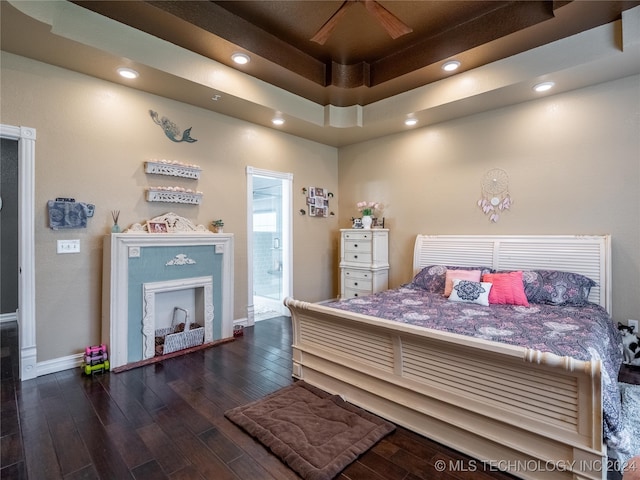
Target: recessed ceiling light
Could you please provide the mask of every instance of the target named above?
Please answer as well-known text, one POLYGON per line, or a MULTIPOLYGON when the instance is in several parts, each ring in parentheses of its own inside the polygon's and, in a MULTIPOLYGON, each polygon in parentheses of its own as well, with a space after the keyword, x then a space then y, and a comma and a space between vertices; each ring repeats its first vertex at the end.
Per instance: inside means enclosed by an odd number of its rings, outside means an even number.
POLYGON ((407 118, 404 123, 405 123, 406 126, 415 126, 418 122, 416 118, 410 117, 412 118, 407 118))
POLYGON ((555 83, 548 81, 550 82, 546 82, 540 83, 538 84, 533 87, 533 90, 540 93, 541 92, 545 92, 549 90, 553 87, 554 87, 555 83))
POLYGON ((129 79, 133 79, 138 78, 139 74, 138 72, 130 68, 122 67, 117 69, 117 72, 123 77, 129 79))
POLYGON ((272 119, 272 123, 275 125, 279 126, 284 124, 285 122, 286 121, 282 118, 280 117, 276 117, 272 119))
POLYGON ((233 61, 237 64, 242 65, 246 64, 250 62, 250 57, 247 55, 243 53, 234 53, 231 57, 233 61))
POLYGON ((448 72, 451 72, 456 70, 460 67, 461 63, 460 62, 456 60, 452 60, 447 62, 442 65, 442 69, 448 72))

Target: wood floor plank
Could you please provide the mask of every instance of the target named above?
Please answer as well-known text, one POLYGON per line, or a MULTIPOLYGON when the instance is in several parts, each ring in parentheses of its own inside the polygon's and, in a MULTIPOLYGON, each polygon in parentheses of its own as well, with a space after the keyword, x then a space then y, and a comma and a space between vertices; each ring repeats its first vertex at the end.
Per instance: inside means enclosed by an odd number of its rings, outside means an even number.
POLYGON ((189 465, 178 471, 177 471, 170 475, 170 480, 208 480, 203 477, 197 470, 194 465, 189 465))
POLYGON ((203 443, 223 461, 227 464, 239 458, 243 455, 243 451, 221 432, 217 428, 213 428, 199 435, 199 437, 203 443))
POLYGON ((52 438, 58 459, 58 461, 62 474, 65 475, 82 469, 92 463, 91 458, 77 429, 72 417, 69 415, 65 417, 58 417, 49 419, 49 426, 52 438))
MULTIPOLYGON (((357 461, 356 461, 345 468, 339 476, 339 480, 390 480, 381 473, 371 469, 362 463, 357 461)), ((406 475, 406 470, 403 474, 406 475)))
POLYGON ((85 391, 85 383, 93 381, 89 378, 83 378, 82 375, 73 369, 74 375, 61 375, 66 372, 61 372, 56 374, 60 388, 60 397, 66 406, 69 413, 75 422, 97 417, 96 411, 94 410, 93 406, 87 397, 85 391))
POLYGON ((11 434, 0 437, 0 466, 6 466, 16 464, 23 460, 23 452, 21 439, 19 433, 13 433, 11 434))
POLYGON ((116 375, 126 388, 128 394, 132 396, 148 413, 166 407, 165 403, 149 388, 145 385, 143 379, 139 376, 130 375, 134 372, 140 373, 142 369, 136 369, 116 375))
POLYGON ((65 475, 64 480, 98 480, 101 478, 96 471, 93 464, 92 464, 84 468, 71 473, 67 475, 65 475))
POLYGON ((191 464, 180 452, 170 435, 168 435, 155 423, 138 428, 137 432, 140 437, 153 456, 162 467, 164 471, 170 475, 184 469, 191 464))
POLYGON ((25 465, 23 461, 14 464, 8 465, 1 464, 0 473, 0 479, 5 480, 27 480, 28 478, 26 469, 25 465))
POLYGON ((9 434, 19 433, 19 427, 18 412, 16 406, 15 399, 13 403, 5 406, 0 406, 0 436, 11 435, 9 434))
POLYGON ((236 475, 238 479, 267 480, 280 480, 280 478, 273 476, 269 473, 257 462, 252 458, 247 455, 243 455, 243 456, 232 461, 229 466, 236 475))
POLYGON ((360 463, 361 464, 382 477, 387 480, 403 480, 408 473, 404 467, 388 461, 387 459, 374 452, 368 452, 368 454, 360 457, 356 463, 360 463))
POLYGON ((96 418, 90 418, 77 423, 78 429, 86 446, 96 471, 101 479, 108 480, 114 479, 123 480, 133 478, 117 447, 110 438, 103 424, 96 418))
POLYGON ((155 417, 156 421, 167 434, 171 436, 180 453, 192 464, 196 467, 197 471, 204 477, 219 480, 237 480, 233 472, 215 455, 187 428, 183 424, 179 415, 172 411, 159 411, 155 417))
POLYGON ((112 423, 126 423, 126 418, 115 401, 104 388, 98 379, 94 378, 84 384, 85 388, 85 393, 97 415, 103 425, 108 425, 112 423))
POLYGON ((129 469, 148 462, 154 460, 154 457, 146 445, 138 435, 132 424, 128 423, 124 424, 118 423, 114 423, 104 426, 108 436, 119 452, 124 462, 129 469))
POLYGON ((131 470, 135 480, 169 480, 169 477, 165 474, 163 470, 158 463, 154 460, 152 460, 131 470))
POLYGON ((48 425, 43 411, 39 410, 35 412, 30 412, 22 418, 21 423, 24 456, 27 473, 30 479, 47 480, 58 480, 63 478, 63 477, 50 434, 48 425))

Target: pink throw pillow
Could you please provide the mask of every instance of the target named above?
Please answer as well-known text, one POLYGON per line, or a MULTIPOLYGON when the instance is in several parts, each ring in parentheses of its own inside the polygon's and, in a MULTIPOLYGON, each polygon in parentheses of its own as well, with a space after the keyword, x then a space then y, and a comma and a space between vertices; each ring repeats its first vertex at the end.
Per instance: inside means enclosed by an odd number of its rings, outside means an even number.
POLYGON ((530 306, 524 290, 524 286, 522 278, 522 271, 514 271, 516 272, 487 274, 483 275, 482 282, 489 282, 493 284, 492 288, 489 295, 489 304, 508 304, 513 305, 530 306))
POLYGON ((467 280, 475 282, 480 282, 481 274, 481 270, 459 270, 457 269, 453 270, 447 269, 445 277, 445 287, 444 296, 449 297, 453 288, 453 279, 467 280))

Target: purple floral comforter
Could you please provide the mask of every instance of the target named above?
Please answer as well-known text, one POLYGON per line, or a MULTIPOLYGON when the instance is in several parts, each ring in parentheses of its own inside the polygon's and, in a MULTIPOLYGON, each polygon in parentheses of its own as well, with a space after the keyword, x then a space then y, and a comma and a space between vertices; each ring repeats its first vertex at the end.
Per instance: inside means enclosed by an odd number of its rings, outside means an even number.
POLYGON ((472 303, 451 302, 441 294, 428 292, 411 284, 407 284, 399 288, 364 297, 359 297, 330 303, 326 306, 418 326, 529 348, 582 360, 600 359, 602 363, 604 426, 604 436, 610 447, 618 448, 627 442, 621 428, 621 403, 617 379, 622 360, 620 335, 607 312, 597 304, 590 303, 583 306, 563 306, 531 303, 529 307, 509 305, 498 305, 484 306, 472 303))

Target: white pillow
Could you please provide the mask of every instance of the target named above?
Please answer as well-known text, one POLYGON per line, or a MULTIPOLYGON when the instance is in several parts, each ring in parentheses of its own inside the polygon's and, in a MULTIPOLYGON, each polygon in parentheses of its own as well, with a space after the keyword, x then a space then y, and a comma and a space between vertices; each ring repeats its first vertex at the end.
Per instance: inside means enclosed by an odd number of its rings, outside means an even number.
POLYGON ((489 305, 489 293, 493 283, 483 282, 476 282, 460 279, 453 279, 453 287, 448 300, 459 302, 474 303, 487 306, 489 305))

